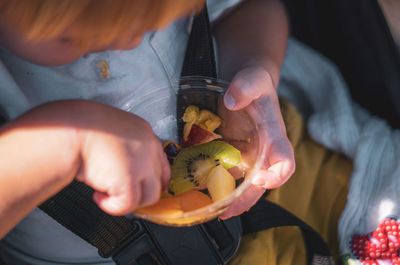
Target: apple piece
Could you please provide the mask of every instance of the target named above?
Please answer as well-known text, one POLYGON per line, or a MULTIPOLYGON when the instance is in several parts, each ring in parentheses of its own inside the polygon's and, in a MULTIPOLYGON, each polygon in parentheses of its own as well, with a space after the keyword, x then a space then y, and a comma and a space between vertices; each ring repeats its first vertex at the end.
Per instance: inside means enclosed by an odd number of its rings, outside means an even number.
POLYGON ((184 138, 181 145, 183 147, 185 147, 200 144, 208 142, 221 138, 221 135, 209 131, 195 124, 192 124, 190 132, 186 140, 184 138))
POLYGON ((206 183, 208 190, 209 193, 211 197, 214 202, 221 200, 227 196, 234 190, 236 186, 235 179, 222 165, 218 165, 211 170, 207 178, 207 183, 206 183))

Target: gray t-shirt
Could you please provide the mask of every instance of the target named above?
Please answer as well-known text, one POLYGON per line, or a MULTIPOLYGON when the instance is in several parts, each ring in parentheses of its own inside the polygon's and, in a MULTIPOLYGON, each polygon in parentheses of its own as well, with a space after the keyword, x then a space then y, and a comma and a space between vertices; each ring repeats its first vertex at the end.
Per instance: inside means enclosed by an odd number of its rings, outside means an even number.
MULTIPOLYGON (((98 101, 136 114, 148 121, 156 134, 162 139, 169 139, 176 140, 175 96, 190 27, 190 18, 184 18, 176 21, 162 31, 152 32, 145 35, 141 44, 136 49, 125 51, 111 51, 89 54, 70 64, 56 67, 48 67, 36 65, 13 55, 3 49, 0 53, 0 105, 10 119, 14 118, 33 107, 46 102, 64 99, 82 99, 98 101), (108 78, 100 73, 108 67, 110 73, 108 78)), ((0 249, 0 258, 8 264, 38 264, 42 265, 59 264, 115 264, 109 259, 104 259, 99 256, 96 249, 63 227, 38 209, 35 209, 1 240, 0 249)), ((228 0, 224 1, 208 1, 210 19, 214 21, 223 11, 239 2, 239 0, 228 0)))

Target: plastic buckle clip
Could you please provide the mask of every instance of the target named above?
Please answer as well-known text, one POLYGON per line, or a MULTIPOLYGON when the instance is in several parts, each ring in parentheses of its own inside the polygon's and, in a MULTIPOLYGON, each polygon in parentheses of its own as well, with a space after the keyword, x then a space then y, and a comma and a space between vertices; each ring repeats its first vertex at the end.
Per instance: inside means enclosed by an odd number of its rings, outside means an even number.
POLYGON ((111 256, 114 262, 118 265, 156 265, 165 264, 164 260, 161 254, 158 250, 142 223, 138 220, 132 220, 132 222, 134 229, 131 234, 128 235, 123 242, 116 247, 109 256, 111 256))

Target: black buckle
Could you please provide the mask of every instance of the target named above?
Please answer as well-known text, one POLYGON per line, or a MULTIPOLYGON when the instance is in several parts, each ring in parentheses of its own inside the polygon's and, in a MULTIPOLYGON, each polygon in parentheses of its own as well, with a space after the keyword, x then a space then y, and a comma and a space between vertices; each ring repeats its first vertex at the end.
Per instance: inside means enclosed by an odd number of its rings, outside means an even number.
MULTIPOLYGON (((124 241, 120 244, 109 254, 117 265, 154 265, 167 264, 165 260, 160 252, 147 232, 144 226, 140 220, 134 219, 132 223, 134 227, 133 231, 128 235, 124 241)), ((98 253, 103 257, 105 256, 101 253, 98 253)))
MULTIPOLYGON (((169 265, 173 264, 216 265, 221 265, 226 263, 235 253, 239 244, 241 232, 241 227, 240 218, 235 217, 225 221, 214 220, 201 225, 197 225, 192 227, 171 227, 158 225, 153 223, 137 219, 132 220, 133 229, 117 247, 115 247, 107 257, 111 257, 117 265, 169 265)), ((105 257, 101 252, 101 256, 105 257)))
POLYGON ((236 216, 224 221, 218 220, 220 219, 215 219, 201 225, 202 229, 206 232, 208 239, 222 261, 222 264, 226 264, 234 255, 238 249, 242 232, 242 229, 240 217, 236 216))

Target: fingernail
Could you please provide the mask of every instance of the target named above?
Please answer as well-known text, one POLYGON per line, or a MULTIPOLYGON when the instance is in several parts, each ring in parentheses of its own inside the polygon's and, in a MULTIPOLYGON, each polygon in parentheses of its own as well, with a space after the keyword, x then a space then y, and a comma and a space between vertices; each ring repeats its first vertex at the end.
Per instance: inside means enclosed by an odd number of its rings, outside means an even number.
POLYGON ((229 108, 234 108, 236 103, 236 102, 232 95, 228 93, 229 94, 226 94, 224 99, 226 107, 229 108))

